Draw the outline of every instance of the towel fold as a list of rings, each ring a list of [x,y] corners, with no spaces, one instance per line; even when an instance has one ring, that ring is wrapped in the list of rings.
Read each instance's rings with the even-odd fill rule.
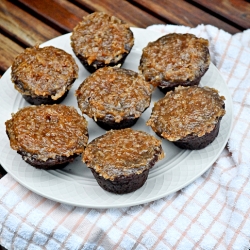
[[[142,205],[116,209],[99,209],[81,208],[58,203],[47,199],[35,194],[19,184],[8,174],[0,180],[0,244],[8,249],[70,249],[106,249],[138,249],[186,249],[233,249],[241,250],[250,248],[250,156],[249,152],[250,136],[250,30],[233,35],[210,25],[200,25],[194,28],[172,25],[154,25],[147,28],[164,34],[173,32],[182,33],[192,33],[199,37],[203,37],[209,40],[212,60],[225,80],[231,92],[234,108],[234,121],[231,135],[227,146],[210,169],[192,183],[181,190],[161,199]]]

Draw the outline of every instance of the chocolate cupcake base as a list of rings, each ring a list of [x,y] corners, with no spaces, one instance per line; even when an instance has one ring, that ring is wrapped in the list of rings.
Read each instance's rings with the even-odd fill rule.
[[[162,147],[160,146],[159,150],[155,150],[155,153],[153,157],[148,163],[148,168],[143,171],[142,173],[138,174],[132,174],[127,176],[121,175],[123,176],[117,176],[113,181],[108,179],[106,179],[98,174],[92,167],[91,170],[94,176],[100,187],[109,192],[117,194],[124,194],[129,193],[135,191],[143,186],[146,181],[148,177],[149,171],[161,157],[160,156],[160,155],[162,151]]]
[[[45,161],[39,160],[36,155],[30,156],[25,152],[17,151],[18,154],[22,155],[23,160],[34,167],[38,169],[51,170],[57,169],[61,169],[67,166],[69,163],[74,161],[74,160],[78,155],[76,154],[68,157],[64,156],[56,156],[54,159],[50,158]]]
[[[184,138],[177,141],[173,141],[174,144],[178,147],[182,149],[197,150],[205,148],[207,146],[213,142],[217,136],[219,132],[221,117],[218,122],[210,133],[206,133],[206,134],[200,137],[199,137],[195,135],[189,135]],[[161,136],[161,134],[156,132],[156,134],[160,137],[164,139],[165,138]]]
[[[114,121],[113,117],[106,116],[105,119],[97,119],[96,123],[102,128],[106,130],[116,129],[114,130],[120,129],[132,127],[138,120],[140,118],[136,118],[133,116],[125,117],[122,121],[118,123]]]
[[[94,73],[97,69],[105,67],[111,67],[119,65],[121,67],[123,64],[125,60],[128,55],[128,53],[124,53],[123,55],[122,53],[122,58],[119,60],[118,61],[112,60],[109,64],[105,64],[105,62],[101,61],[97,61],[96,59],[93,63],[89,64],[85,58],[79,54],[77,56],[80,61],[87,71],[91,73]]]
[[[144,171],[140,174],[133,174],[129,176],[122,176],[116,177],[114,181],[109,180],[104,178],[97,173],[94,169],[91,169],[92,172],[100,187],[109,192],[111,192],[117,194],[124,194],[132,192],[138,189],[143,186],[147,179],[149,171],[149,169],[148,169]]]
[[[54,104],[58,104],[62,102],[66,97],[67,96],[69,91],[67,90],[64,95],[59,98],[56,100],[52,99],[51,96],[36,96],[26,95],[22,95],[23,98],[29,103],[33,105],[50,104],[48,105]]]
[[[185,87],[190,86],[198,86],[201,80],[201,79],[208,69],[207,67],[204,72],[200,73],[202,74],[194,80],[193,81],[177,82],[172,82],[162,81],[160,85],[158,86],[159,90],[165,94],[170,91],[173,91],[176,87],[181,86]]]
[[[205,148],[207,146],[213,142],[217,136],[219,132],[221,117],[219,120],[212,131],[210,133],[206,133],[206,134],[200,137],[193,135],[189,135],[184,138],[177,141],[173,142],[177,147],[184,149],[197,150]]]

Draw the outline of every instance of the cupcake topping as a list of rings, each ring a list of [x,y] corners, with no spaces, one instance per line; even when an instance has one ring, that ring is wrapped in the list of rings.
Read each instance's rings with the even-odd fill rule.
[[[71,38],[71,44],[74,51],[76,55],[80,55],[84,57],[87,61],[89,65],[96,60],[109,64],[112,60],[119,61],[124,53],[128,53],[133,46],[134,42],[133,33],[129,28],[128,24],[123,23],[121,20],[114,16],[110,16],[102,12],[95,12],[91,14],[84,17],[82,22],[79,23],[74,29]]]
[[[73,82],[78,76],[78,67],[72,56],[64,51],[60,49],[56,48],[52,46],[48,46],[40,49],[38,45],[32,48],[28,48],[22,53],[16,57],[12,66],[12,70],[11,74],[13,83],[15,83],[15,88],[21,93],[25,95],[51,96],[52,99],[56,100],[62,96],[66,91],[70,89]]]
[[[139,69],[144,75],[146,80],[157,86],[163,81],[170,82],[182,82],[191,81],[200,76],[201,73],[205,71],[208,67],[210,62],[210,58],[208,48],[208,40],[202,38],[198,38],[191,34],[181,34],[173,33],[164,36],[153,42],[151,42],[143,49],[143,53],[141,59]]]
[[[36,155],[39,160],[45,161],[50,158],[54,159],[57,156],[64,156],[68,157],[75,154],[81,154],[86,146],[88,139],[87,122],[84,117],[78,114],[75,108],[63,105],[53,105],[30,106],[23,108],[16,113],[12,114],[12,118],[6,122],[6,128],[12,149],[26,152],[31,155]]]
[[[218,91],[212,88],[206,87],[201,88],[201,87],[194,86],[192,87],[177,87],[174,91],[168,92],[164,98],[155,103],[151,116],[147,123],[147,125],[151,126],[154,131],[170,141],[175,141],[184,138],[188,135],[195,135],[200,137],[207,133],[211,132],[214,128],[219,118],[225,114],[224,103],[225,98],[223,96],[219,96]]]
[[[108,115],[114,117],[115,122],[120,122],[125,117],[130,116],[139,117],[141,114],[150,104],[152,89],[151,85],[145,81],[143,77],[134,71],[113,67],[105,67],[98,70],[83,81],[76,92],[79,107],[83,113],[96,120],[100,118],[102,119]]]
[[[145,132],[137,131],[127,128],[128,129],[116,130],[110,130],[104,135],[97,138],[90,143],[86,148],[83,160],[89,168],[93,168],[97,173],[106,179],[114,180],[116,177],[124,175],[125,176],[133,174],[141,174],[146,169],[151,168],[150,161],[154,160],[155,155],[158,155],[158,160],[162,159],[164,156],[161,146],[161,141],[150,135]]]

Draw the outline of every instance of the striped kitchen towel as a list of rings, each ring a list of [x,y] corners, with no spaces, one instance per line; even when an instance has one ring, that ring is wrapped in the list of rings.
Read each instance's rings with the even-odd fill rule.
[[[234,121],[231,135],[227,146],[213,165],[207,172],[183,189],[159,200],[142,205],[116,209],[96,209],[75,207],[51,201],[33,193],[20,185],[8,174],[0,180],[0,244],[9,249],[70,249],[97,249],[101,250],[120,249],[126,250],[131,249],[186,249],[225,249],[242,250],[250,248],[250,158],[249,150],[250,140],[250,29],[236,35],[232,35],[209,25],[200,25],[195,28],[171,25],[155,25],[147,28],[164,34],[173,32],[184,33],[188,32],[206,38],[210,41],[210,47],[212,60],[219,70],[228,85],[233,98],[234,110]]]

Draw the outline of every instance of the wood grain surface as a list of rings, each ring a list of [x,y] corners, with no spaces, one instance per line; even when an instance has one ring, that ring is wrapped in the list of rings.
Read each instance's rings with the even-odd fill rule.
[[[117,1],[111,0],[73,0],[69,1],[63,0],[44,0],[40,1],[28,0],[11,1],[5,0],[0,0],[0,40],[2,56],[0,60],[0,76],[4,73],[11,64],[13,60],[23,48],[33,46],[37,43],[41,43],[50,39],[66,33],[71,32],[78,22],[82,20],[82,17],[95,11],[103,11],[109,14],[114,15],[128,23],[131,26],[144,28],[153,24],[171,24],[184,25],[194,27],[200,24],[210,24],[222,29],[233,34],[250,27],[250,5],[249,1],[239,0],[212,0],[208,1],[204,0],[156,0],[152,1],[148,0],[121,0]]]
[[[12,63],[14,59],[17,55],[23,51],[23,48],[5,36],[1,34],[0,35],[0,45],[1,43],[0,50],[0,55],[1,53],[0,62],[0,69],[1,71],[5,71]]]
[[[87,8],[94,12],[95,11],[102,11],[107,13],[111,15],[114,15],[126,22],[131,26],[143,28],[153,24],[160,24],[167,23],[158,18],[153,14],[142,9],[136,6],[135,6],[128,1],[118,0],[120,1],[106,0],[101,0],[103,1],[97,0],[76,0],[77,3],[83,8]]]
[[[185,1],[167,0],[147,1],[149,0],[136,0],[132,1],[135,2],[141,6],[156,13],[162,17],[162,18],[167,17],[170,22],[192,27],[194,27],[200,24],[210,24],[223,29],[231,33],[235,33],[240,31],[240,30],[215,17]],[[164,5],[167,8],[163,8]]]
[[[37,43],[40,43],[60,35],[61,33],[54,29],[49,26],[32,15],[21,9],[15,5],[5,0],[0,0],[0,17],[1,21],[0,24],[0,28],[6,32],[12,39],[17,41],[25,46],[32,46]]]
[[[250,27],[250,1],[248,0],[219,0],[221,1],[215,0],[194,0],[191,2],[194,2],[202,6],[207,10],[214,12],[228,20],[229,20],[236,25],[246,29]]]
[[[45,22],[50,24],[54,28],[60,30],[60,31],[65,33],[67,32],[71,32],[78,22],[80,22],[83,16],[89,14],[84,11],[76,7],[77,11],[73,12],[68,6],[72,6],[70,7],[73,8],[71,3],[67,1],[47,0],[38,1],[30,0],[19,0],[19,4],[20,2],[22,4],[36,15],[38,15]]]

